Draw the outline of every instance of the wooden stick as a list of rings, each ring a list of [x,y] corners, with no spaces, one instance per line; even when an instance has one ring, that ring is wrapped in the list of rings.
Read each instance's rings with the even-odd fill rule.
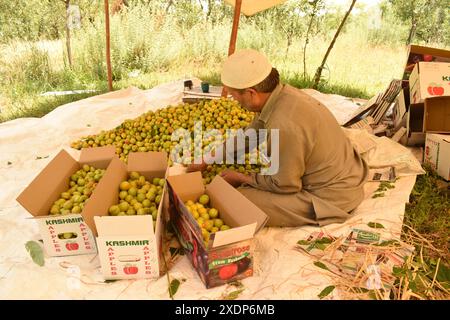
[[[229,56],[235,52],[235,49],[237,37],[240,15],[241,10],[242,0],[236,0],[235,3],[235,7],[234,14],[233,23],[229,46],[228,55]],[[223,88],[221,97],[225,97],[227,96],[227,92],[225,88]]]
[[[104,0],[105,12],[105,16],[106,36],[106,61],[107,67],[108,87],[109,91],[113,91],[112,82],[111,61],[110,56],[110,35],[109,14],[109,5],[108,0]]]

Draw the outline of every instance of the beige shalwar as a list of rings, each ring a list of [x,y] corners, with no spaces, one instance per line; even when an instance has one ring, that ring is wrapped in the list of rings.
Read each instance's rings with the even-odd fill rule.
[[[269,216],[268,226],[299,226],[307,224],[317,224],[321,226],[332,223],[345,221],[350,215],[349,213],[359,205],[363,199],[363,185],[366,180],[368,172],[367,164],[358,154],[330,111],[323,105],[308,95],[293,87],[280,84],[272,93],[260,113],[256,114],[254,120],[249,128],[279,129],[279,171],[273,175],[252,174],[252,184],[242,186],[238,190],[259,207]],[[268,143],[268,153],[270,156],[270,133]]]

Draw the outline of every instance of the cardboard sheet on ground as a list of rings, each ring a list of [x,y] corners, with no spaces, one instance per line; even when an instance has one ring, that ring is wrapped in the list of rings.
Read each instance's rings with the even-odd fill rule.
[[[134,87],[82,100],[62,106],[42,118],[17,119],[0,125],[0,299],[169,299],[167,276],[154,280],[124,280],[107,283],[102,278],[98,256],[93,255],[50,258],[45,256],[45,267],[40,267],[32,261],[24,245],[28,240],[39,240],[38,226],[15,200],[18,195],[62,147],[75,156],[77,152],[69,147],[71,141],[86,135],[113,128],[125,120],[136,117],[144,112],[180,102],[182,97],[183,81],[172,82],[144,91]],[[379,182],[368,182],[365,186],[365,199],[348,221],[343,224],[334,224],[321,228],[311,226],[298,228],[264,228],[256,237],[255,276],[242,280],[244,290],[239,294],[238,299],[318,299],[317,295],[334,281],[329,274],[313,265],[314,260],[295,249],[297,241],[305,238],[313,232],[323,230],[336,236],[348,233],[351,228],[369,229],[367,222],[376,222],[384,225],[386,237],[399,238],[405,206],[419,170],[420,165],[408,149],[373,136],[369,137],[358,131],[349,131],[349,136],[354,143],[367,144],[370,139],[370,147],[365,152],[366,159],[377,166],[395,166],[401,177],[395,183],[395,188],[387,190],[385,197],[373,199],[372,195],[378,186]],[[183,280],[174,299],[220,299],[237,288],[227,285],[206,290],[186,257],[182,255],[170,270],[170,277]],[[325,95],[307,90],[316,98],[324,102],[338,118],[345,114],[344,104],[348,105],[349,113],[358,107],[345,97]]]

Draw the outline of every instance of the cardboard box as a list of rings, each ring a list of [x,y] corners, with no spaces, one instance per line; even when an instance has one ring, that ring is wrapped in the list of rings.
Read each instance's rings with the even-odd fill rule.
[[[433,169],[443,178],[448,181],[450,180],[450,135],[434,134],[426,133],[426,139],[424,157],[424,163],[430,164]]]
[[[423,103],[426,98],[441,96],[450,96],[450,63],[436,62],[418,62],[415,66],[409,78],[410,96],[410,104]]]
[[[113,158],[117,160],[114,147],[100,147],[94,148],[83,149],[80,154],[80,160],[76,160],[64,150],[60,151],[48,164],[19,196],[17,200],[34,218],[37,221],[46,252],[51,256],[64,256],[97,253],[94,237],[85,219],[95,214],[98,203],[102,199],[95,199],[98,192],[98,186],[102,183],[103,177],[86,203],[84,208],[80,214],[58,215],[49,215],[50,208],[55,201],[59,198],[61,193],[69,189],[70,176],[80,169],[85,163],[99,169],[106,169]],[[73,239],[59,239],[58,235],[62,233],[68,233],[70,232],[74,233],[78,236]]]
[[[119,202],[119,186],[121,182],[128,179],[128,173],[135,171],[145,176],[149,182],[154,178],[165,178],[167,171],[167,154],[163,152],[138,152],[129,154],[127,166],[118,159],[113,159],[107,171],[98,187],[98,196],[102,198],[102,202],[93,218],[95,223],[93,227],[94,234],[97,238],[97,243],[102,272],[105,279],[125,279],[148,278],[158,278],[163,271],[162,257],[163,251],[163,243],[162,238],[165,225],[161,213],[165,204],[164,196],[166,187],[164,187],[163,196],[159,206],[155,230],[153,226],[153,220],[151,215],[109,216],[108,209]]]
[[[394,128],[398,129],[403,126],[406,126],[406,113],[408,109],[407,106],[409,106],[409,89],[408,87],[401,90],[396,98],[393,110],[393,114]]]
[[[416,45],[409,45],[403,76],[402,80],[408,80],[412,71],[413,71],[414,67],[417,63],[421,61],[428,62],[450,62],[450,51],[442,49],[435,48]]]
[[[424,104],[411,104],[407,113],[406,114],[406,134],[400,139],[400,143],[407,146],[419,146],[425,144],[425,135],[423,127],[424,111]]]
[[[204,187],[200,171],[191,173],[168,177],[169,211],[173,228],[194,267],[207,288],[218,286],[233,281],[242,279],[253,275],[254,263],[253,255],[254,245],[252,238],[266,223],[268,219],[267,215],[219,176],[216,176],[210,184]],[[207,248],[204,243],[200,227],[184,205],[188,200],[197,201],[202,194],[207,194],[210,199],[210,205],[218,210],[220,218],[232,228],[225,231],[220,231],[210,235]]]

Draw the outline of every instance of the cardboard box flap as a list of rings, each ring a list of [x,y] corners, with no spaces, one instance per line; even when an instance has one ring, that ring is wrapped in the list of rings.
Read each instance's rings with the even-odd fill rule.
[[[194,172],[185,174],[167,177],[167,180],[177,195],[184,203],[189,200],[196,201],[198,200],[199,196],[205,193],[205,189],[203,183],[202,176],[201,172]]]
[[[112,158],[116,156],[115,151],[116,151],[114,146],[103,146],[105,147],[88,148],[84,148],[81,150],[79,162],[81,165],[86,164],[93,166],[98,169],[106,169],[110,162]]]
[[[253,238],[256,231],[257,223],[255,223],[246,225],[241,227],[237,227],[224,231],[219,231],[214,234],[214,239],[212,245],[213,248],[228,244],[237,242]]]
[[[97,236],[97,229],[94,220],[94,216],[99,216],[108,215],[108,211],[109,207],[117,203],[119,198],[119,189],[118,187],[121,182],[127,179],[127,173],[126,166],[118,157],[114,157],[108,167],[106,172],[94,190],[90,198],[86,203],[84,210],[82,211],[82,215],[86,223],[90,228],[95,236]]]
[[[132,216],[95,216],[94,218],[97,229],[98,235],[106,237],[109,236],[124,236],[147,235],[151,234],[153,229],[153,220],[151,215],[134,215]]]
[[[231,224],[231,227],[248,225],[249,224],[257,223],[256,230],[257,231],[264,227],[268,220],[268,216],[260,209],[237,190],[229,184],[222,178],[220,176],[216,176],[210,184],[205,188],[210,197],[212,204],[217,208],[224,219],[223,220]]]
[[[44,216],[48,215],[51,206],[59,197],[61,193],[68,189],[69,185],[69,178],[74,171],[78,170],[79,166],[76,160],[69,155],[65,150],[61,150],[48,164],[18,197],[16,200],[28,211],[34,216]]]
[[[128,171],[130,172],[135,171],[140,173],[146,177],[146,179],[152,179],[156,177],[165,177],[166,172],[168,164],[167,153],[165,152],[134,152],[129,154],[128,159]]]

